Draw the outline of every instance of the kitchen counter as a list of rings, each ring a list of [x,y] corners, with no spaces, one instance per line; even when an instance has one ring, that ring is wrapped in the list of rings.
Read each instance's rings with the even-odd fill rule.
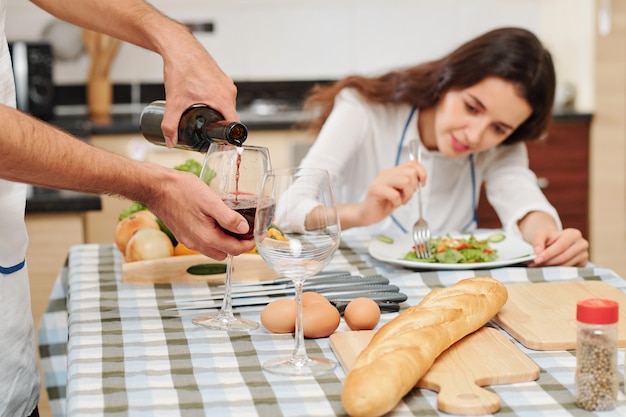
[[[63,116],[50,121],[54,124],[82,126],[84,130],[80,136],[117,134],[141,133],[139,123],[140,113],[120,113],[112,115],[111,120],[104,123],[90,122],[87,115]],[[256,109],[249,108],[239,111],[240,120],[251,130],[278,130],[289,129],[305,120],[305,115],[301,110],[294,108],[287,110],[274,110],[269,107],[265,109]],[[590,113],[568,111],[555,113],[554,117],[555,121],[590,121],[592,116]],[[77,135],[75,130],[73,134]]]
[[[140,133],[139,122],[140,112],[148,103],[165,97],[164,87],[160,84],[142,84],[133,86],[122,84],[114,85],[112,115],[110,121],[104,122],[90,121],[85,103],[85,86],[57,86],[59,99],[54,111],[58,114],[51,122],[71,132],[78,132],[79,136]],[[302,103],[308,92],[314,85],[331,83],[333,80],[310,80],[308,81],[245,82],[236,82],[238,91],[237,102],[238,113],[242,122],[251,130],[280,130],[292,128],[299,122],[303,121],[307,115],[302,110]],[[555,120],[590,120],[592,114],[566,109],[558,109],[555,113]],[[133,103],[133,96],[138,100]]]
[[[259,113],[249,110],[239,111],[240,118],[249,130],[259,130],[288,129],[303,119],[303,112],[295,110],[277,112]],[[90,134],[95,135],[140,133],[140,113],[127,113],[125,114],[114,114],[111,118],[110,122],[104,123],[91,123]]]
[[[100,196],[96,195],[63,190],[58,190],[38,187],[34,187],[32,193],[27,197],[26,206],[26,214],[45,213],[81,212],[90,211],[98,211],[102,209]]]
[[[111,119],[106,122],[92,122],[87,115],[73,115],[56,117],[49,122],[61,128],[78,137],[86,138],[92,135],[127,134],[137,133],[140,134],[140,113],[118,113],[112,115]],[[239,112],[240,119],[246,125],[249,130],[259,130],[288,129],[304,119],[304,115],[300,110],[274,111],[270,109],[258,111],[246,109]],[[66,128],[68,126],[74,129]]]

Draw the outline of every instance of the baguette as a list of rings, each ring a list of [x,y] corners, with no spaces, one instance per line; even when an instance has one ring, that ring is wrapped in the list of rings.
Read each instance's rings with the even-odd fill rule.
[[[361,352],[347,376],[344,383],[341,396],[343,406],[348,415],[355,417],[368,416],[380,416],[392,410],[407,393],[411,391],[432,365],[437,357],[455,342],[480,328],[492,318],[506,302],[508,295],[506,287],[496,279],[476,277],[462,280],[450,287],[436,289],[427,294],[420,303],[407,309],[379,329],[365,349]]]

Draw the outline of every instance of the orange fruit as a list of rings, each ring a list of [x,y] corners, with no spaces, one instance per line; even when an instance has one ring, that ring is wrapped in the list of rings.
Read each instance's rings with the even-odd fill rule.
[[[179,242],[178,243],[174,249],[174,256],[195,255],[200,253],[201,252],[197,251],[187,248],[183,243]]]
[[[258,252],[256,246],[254,248],[247,252],[244,253],[246,254],[258,254]]]

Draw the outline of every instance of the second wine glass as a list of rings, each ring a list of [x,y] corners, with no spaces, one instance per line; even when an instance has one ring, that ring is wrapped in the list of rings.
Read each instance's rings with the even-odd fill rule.
[[[294,283],[297,308],[295,330],[295,345],[291,357],[271,359],[263,364],[263,369],[269,372],[284,375],[319,375],[332,371],[336,366],[336,361],[328,358],[308,356],[305,347],[302,323],[302,291],[304,281],[321,271],[330,261],[340,242],[340,225],[332,186],[328,172],[321,169],[292,168],[267,172],[265,177],[257,208],[254,236],[259,254],[275,271],[291,279]],[[269,227],[281,229],[283,237],[276,239],[269,237],[267,232]]]
[[[214,142],[210,146],[204,160],[200,177],[220,196],[227,206],[241,214],[247,220],[251,231],[242,235],[233,233],[224,229],[226,233],[239,239],[253,239],[255,215],[257,208],[258,197],[265,173],[271,169],[269,151],[266,147],[244,146],[239,147]],[[248,331],[258,328],[259,323],[235,317],[232,310],[232,300],[231,283],[233,263],[233,255],[227,254],[226,274],[222,307],[218,315],[214,317],[200,317],[192,319],[194,324],[213,330],[240,331]]]

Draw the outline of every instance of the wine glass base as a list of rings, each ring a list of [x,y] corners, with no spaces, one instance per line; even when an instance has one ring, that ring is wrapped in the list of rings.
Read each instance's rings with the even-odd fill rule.
[[[335,369],[337,365],[337,362],[331,359],[320,357],[307,357],[303,360],[289,357],[268,360],[263,365],[263,369],[266,371],[274,374],[290,376],[317,376],[329,373]]]
[[[239,319],[232,317],[222,317],[218,315],[214,317],[199,317],[192,319],[193,324],[212,330],[232,331],[239,332],[246,332],[259,328],[259,323],[249,320]]]

